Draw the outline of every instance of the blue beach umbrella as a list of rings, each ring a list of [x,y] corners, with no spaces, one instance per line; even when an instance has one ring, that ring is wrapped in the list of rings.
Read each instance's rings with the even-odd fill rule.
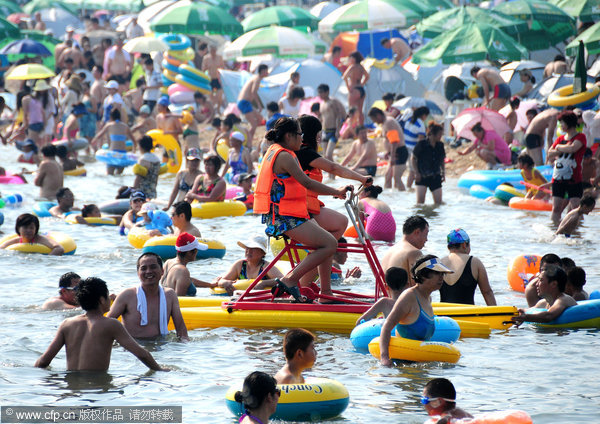
[[[23,39],[21,40],[17,40],[10,43],[5,46],[0,50],[0,54],[11,55],[31,54],[35,55],[44,56],[51,56],[52,54],[48,48],[42,44],[33,40],[27,39]]]

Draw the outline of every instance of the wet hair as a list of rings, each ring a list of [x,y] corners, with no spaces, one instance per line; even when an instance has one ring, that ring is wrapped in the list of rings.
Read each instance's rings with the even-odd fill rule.
[[[146,60],[145,58],[144,64],[147,65],[153,65],[154,63],[153,59],[151,58],[147,58]]]
[[[561,269],[562,267],[564,271],[567,272],[571,269],[576,266],[576,264],[574,260],[568,257],[562,257],[560,263]]]
[[[559,292],[563,293],[565,289],[567,281],[567,275],[563,268],[559,266],[555,265],[546,265],[543,272],[547,278],[549,282],[556,281]]]
[[[371,119],[372,118],[376,116],[383,116],[385,115],[383,111],[380,109],[376,107],[373,107],[369,110],[368,115]]]
[[[474,76],[482,69],[478,66],[473,66],[470,71],[471,76]]]
[[[540,270],[546,265],[551,265],[551,264],[560,266],[561,264],[561,260],[559,256],[555,254],[551,253],[546,254],[541,257],[540,261]]]
[[[387,101],[385,100],[394,101],[395,97],[394,93],[387,92],[389,93],[385,93],[382,97],[382,100]]]
[[[354,51],[348,55],[350,56],[348,57],[352,58],[358,63],[362,62],[364,59],[363,55],[358,51]]]
[[[263,372],[255,371],[250,374],[245,378],[242,391],[237,391],[234,396],[235,401],[243,404],[244,408],[250,410],[258,408],[261,406],[269,394],[274,394],[276,391],[276,380],[271,376]]]
[[[141,150],[142,150],[146,152],[150,152],[152,150],[153,146],[153,139],[149,136],[145,135],[138,140],[138,144]]]
[[[58,201],[62,198],[69,192],[72,191],[67,187],[62,187],[58,189],[56,193],[56,198]]]
[[[84,205],[81,210],[81,216],[84,217],[84,218],[89,216],[97,207],[97,205],[93,204],[87,204],[89,205]]]
[[[121,119],[121,113],[119,109],[117,108],[113,108],[110,113],[110,119],[114,121],[117,121]]]
[[[316,102],[315,102],[311,104],[310,111],[314,113],[320,111],[320,103]]]
[[[509,103],[512,109],[517,109],[520,105],[520,99],[516,96],[515,96],[511,99],[510,99]]]
[[[216,128],[220,127],[221,123],[221,119],[218,117],[214,117],[211,123],[211,126],[215,128]]]
[[[427,129],[427,136],[434,136],[444,131],[444,129],[443,125],[436,123],[438,122],[433,121],[428,124]]]
[[[567,275],[568,283],[570,284],[579,290],[581,290],[586,283],[586,274],[584,269],[580,267],[575,266],[567,271]]]
[[[382,45],[382,46],[388,42],[390,42],[390,39],[388,38],[383,38],[382,40],[381,38],[380,45]]]
[[[405,221],[403,225],[403,234],[408,235],[412,233],[417,229],[421,230],[425,230],[429,225],[426,219],[422,217],[417,215],[409,216]]]
[[[411,122],[414,124],[419,118],[425,115],[425,117],[430,114],[430,112],[429,108],[425,106],[421,106],[416,109],[413,114],[411,118]]]
[[[591,157],[592,157],[593,153],[591,149],[590,148],[586,148],[585,152],[584,153],[584,158]]]
[[[293,118],[287,117],[280,117],[275,123],[272,129],[265,134],[265,138],[269,141],[274,142],[280,144],[284,141],[284,136],[287,134],[292,133],[294,134],[298,132],[299,125],[297,120]]]
[[[105,281],[96,277],[88,277],[80,282],[76,291],[76,295],[75,296],[77,301],[83,310],[87,311],[97,309],[100,304],[100,298],[103,297],[107,299],[109,298],[109,291]]]
[[[329,93],[330,90],[329,85],[325,84],[321,84],[317,87],[317,91],[320,92],[325,92]]]
[[[40,150],[43,156],[46,157],[50,158],[55,157],[57,153],[57,149],[55,145],[51,144],[46,144],[48,145],[43,146]]]
[[[303,144],[307,145],[311,149],[317,151],[318,149],[317,140],[317,136],[322,129],[322,125],[320,120],[312,115],[303,115],[298,118],[298,123],[303,133]]]
[[[531,108],[526,111],[526,115],[533,115],[534,118],[538,113],[537,109],[535,108]]]
[[[422,284],[424,278],[429,278],[433,274],[439,272],[437,271],[426,268],[424,268],[416,272],[418,266],[427,261],[433,259],[437,259],[437,256],[433,255],[425,255],[417,260],[411,269],[411,273],[415,282],[418,284]]]
[[[565,131],[570,128],[574,128],[577,126],[578,122],[578,118],[574,112],[567,110],[565,110],[558,115],[557,118],[558,121],[562,121],[566,126],[567,127],[562,129]]]
[[[593,207],[595,206],[596,202],[595,198],[590,194],[587,194],[583,195],[580,201],[580,205],[581,205],[594,208]]]
[[[309,346],[311,342],[314,342],[315,336],[310,332],[304,329],[300,328],[291,329],[285,334],[283,342],[283,348],[285,356],[287,360],[291,360],[299,349],[305,351]]]
[[[456,399],[456,392],[455,388],[451,382],[447,379],[443,378],[436,378],[428,382],[425,387],[425,391],[430,398]],[[450,410],[455,408],[456,402],[452,402],[446,401],[446,410]]]
[[[380,186],[372,185],[365,188],[364,191],[366,197],[375,199],[379,196],[378,195],[382,193],[383,189]]]
[[[279,105],[275,102],[270,102],[268,103],[267,103],[266,107],[268,111],[273,112],[275,113],[279,111]]]
[[[144,253],[138,257],[136,265],[136,269],[139,270],[140,266],[140,263],[143,258],[148,256],[151,257],[155,257],[158,264],[161,270],[163,266],[163,262],[161,257],[155,253],[151,252],[146,252]]]
[[[32,222],[35,226],[35,235],[38,235],[40,225],[39,220],[35,215],[29,213],[25,213],[18,216],[15,222],[15,233],[21,235],[19,232],[19,228],[23,226],[29,226]]]
[[[559,54],[555,56],[553,61],[561,61],[566,62],[566,58],[563,55]]]
[[[141,76],[136,81],[136,88],[142,87],[141,86],[146,84],[146,82],[145,77]]]
[[[192,211],[191,206],[188,202],[182,201],[176,203],[172,206],[174,214],[178,215],[183,213],[187,222],[191,221],[192,215]]]
[[[66,159],[68,155],[68,149],[63,145],[58,145],[60,146],[56,146],[56,156],[57,156],[62,159]]]
[[[403,268],[397,267],[391,267],[386,270],[385,275],[385,282],[389,288],[395,291],[399,291],[403,290],[408,282],[408,273]]]
[[[295,71],[296,72],[292,72],[290,75],[290,79],[297,77],[300,77],[300,73]]]
[[[296,87],[295,87],[291,90],[290,97],[292,99],[303,99],[305,96],[305,92],[303,88],[298,86]]]
[[[216,155],[210,155],[204,158],[204,163],[210,163],[215,167],[215,171],[217,174],[222,165],[222,162],[220,158]]]
[[[479,122],[475,124],[471,127],[471,132],[481,132],[485,131],[482,126],[481,122]]]
[[[524,152],[522,152],[518,157],[517,159],[518,163],[523,165],[529,168],[533,167],[535,164],[531,156]]]
[[[338,52],[341,52],[342,50],[343,49],[339,46],[334,46],[332,49],[332,54],[334,54]]]
[[[68,272],[60,276],[59,281],[59,288],[66,288],[71,286],[71,283],[73,279],[82,279],[79,275],[74,272]]]
[[[195,92],[194,95],[194,99],[206,100],[206,98],[203,93],[197,92]]]
[[[262,64],[260,65],[259,65],[257,69],[257,73],[259,73],[260,74],[263,70],[267,70],[268,72],[268,66],[266,64]]]

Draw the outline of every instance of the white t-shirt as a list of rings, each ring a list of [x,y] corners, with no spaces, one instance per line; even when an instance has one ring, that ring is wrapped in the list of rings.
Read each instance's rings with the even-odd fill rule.
[[[160,73],[154,70],[150,71],[146,70],[145,75],[146,83],[147,87],[154,86],[162,86],[162,77]],[[157,101],[160,97],[161,93],[160,92],[160,88],[145,88],[143,95],[143,99],[146,100]]]

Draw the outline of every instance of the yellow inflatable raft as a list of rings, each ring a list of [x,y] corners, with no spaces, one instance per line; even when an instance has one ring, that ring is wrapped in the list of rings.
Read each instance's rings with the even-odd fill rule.
[[[221,202],[206,202],[202,203],[196,202],[192,202],[192,216],[195,218],[208,219],[226,216],[240,216],[244,215],[247,209],[243,202],[230,200],[228,200]]]
[[[459,350],[450,344],[442,342],[434,342],[414,340],[393,336],[390,338],[389,351],[389,355],[390,359],[402,360],[416,362],[443,362],[454,363],[458,362],[460,355]],[[370,342],[368,346],[370,353],[375,357],[380,359],[380,336]]]
[[[43,235],[53,240],[63,247],[64,251],[64,255],[73,255],[76,250],[76,244],[74,240],[66,234],[58,232],[49,232],[41,235]],[[38,243],[17,243],[7,247],[6,250],[17,251],[25,253],[30,253],[49,254],[51,250],[49,247]],[[0,239],[0,244],[13,239],[21,237],[17,234],[11,234]]]
[[[86,176],[86,171],[85,167],[80,167],[73,170],[65,171],[62,173],[66,176]]]
[[[594,101],[594,100],[600,93],[600,87],[592,83],[587,83],[586,91],[577,94],[573,94],[573,85],[568,85],[560,88],[552,92],[548,97],[547,101],[550,106],[560,108],[572,105],[577,105],[581,106]]]
[[[179,170],[182,164],[182,153],[180,145],[172,135],[168,134],[165,135],[162,130],[155,129],[148,131],[146,135],[150,136],[153,140],[153,144],[155,148],[158,146],[164,148],[168,156],[167,167],[168,172],[176,174]]]
[[[107,217],[86,217],[82,219],[84,219],[87,224],[97,226],[115,226],[119,224],[115,218]],[[80,215],[68,215],[65,220],[68,224],[81,224],[78,222],[76,217]]]
[[[228,159],[228,154],[230,146],[229,145],[226,139],[220,138],[217,142],[216,150],[219,157],[225,161],[229,160]]]

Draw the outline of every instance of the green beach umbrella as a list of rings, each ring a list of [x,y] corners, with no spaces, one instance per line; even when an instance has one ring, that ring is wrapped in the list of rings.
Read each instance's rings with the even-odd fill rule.
[[[568,22],[563,22],[545,23],[538,21],[534,21],[531,25],[530,29],[513,36],[517,41],[526,47],[529,51],[542,50],[551,48],[575,34],[575,28],[573,24]]]
[[[573,56],[577,54],[577,50],[579,47],[579,41],[583,41],[588,51],[588,55],[600,54],[600,22],[590,27],[573,40],[572,42],[567,45],[566,50],[566,55]]]
[[[388,4],[405,16],[407,27],[417,24],[419,22],[425,17],[426,17],[438,11],[436,9],[417,2],[416,0],[380,0]]]
[[[528,54],[527,49],[499,29],[488,24],[478,24],[470,23],[437,36],[427,44],[414,53],[412,60],[415,64],[434,66],[440,60],[445,64],[450,64],[488,60],[521,60],[527,58]]]
[[[558,22],[572,22],[573,20],[567,13],[560,8],[544,0],[515,0],[513,1],[500,3],[492,9],[519,19],[525,20],[529,22],[536,21],[540,21],[545,23]]]
[[[549,2],[563,10],[572,17],[577,18],[582,22],[595,22],[600,20],[600,0],[549,0]]]
[[[423,6],[430,8],[432,8],[438,11],[442,10],[451,9],[455,7],[455,6],[451,1],[447,0],[419,0],[419,3]]]
[[[10,22],[0,17],[0,38],[5,38],[18,39],[21,32],[17,26]]]
[[[245,33],[254,29],[275,25],[294,28],[307,27],[314,31],[317,28],[319,19],[306,10],[299,7],[289,6],[270,6],[254,13],[250,15],[241,22]]]
[[[581,93],[587,90],[587,71],[585,61],[585,47],[583,41],[580,40],[579,42],[575,66],[573,84],[573,94]]]
[[[297,58],[325,52],[326,46],[314,40],[308,35],[302,32],[292,28],[276,26],[259,28],[244,34],[235,40],[223,50],[223,57],[226,59],[236,59],[257,56],[270,55],[282,58]]]
[[[416,27],[418,32],[424,37],[431,38],[460,26],[470,23],[485,23],[496,27],[510,35],[528,30],[528,23],[496,11],[490,11],[476,7],[464,6],[438,12],[422,20]]]
[[[60,8],[66,10],[72,14],[77,16],[77,12],[76,8],[60,0],[33,0],[25,5],[23,8],[24,13],[32,14],[43,9]]]
[[[17,13],[21,13],[22,11],[20,7],[13,1],[7,0],[0,0],[0,13],[5,17],[9,16],[11,14]]]
[[[407,26],[407,16],[397,9],[391,4],[381,0],[363,0],[349,3],[335,10],[320,21],[319,26],[319,32],[324,33],[337,33],[347,31],[362,31],[374,29],[389,29],[403,27]]]
[[[243,33],[242,25],[231,15],[222,9],[203,2],[195,2],[188,0],[180,0],[174,5],[161,12],[153,18],[150,24],[150,28],[155,32],[168,33],[197,34],[202,34],[207,33],[237,35]]]

